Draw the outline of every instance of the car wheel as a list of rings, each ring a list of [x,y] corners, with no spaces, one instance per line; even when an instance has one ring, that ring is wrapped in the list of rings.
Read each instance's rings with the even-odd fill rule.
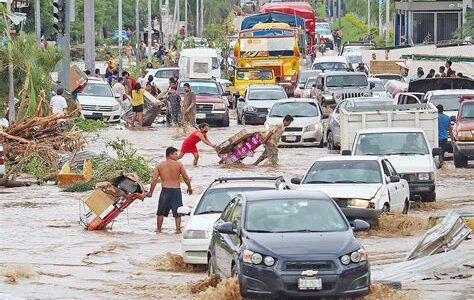
[[[324,146],[324,138],[322,135],[320,143],[316,146],[319,148],[323,148]]]
[[[333,134],[330,130],[328,133],[327,142],[328,146],[328,150],[335,150],[334,139]]]
[[[385,203],[382,208],[382,213],[386,213],[390,212],[390,208],[388,204],[386,203]]]
[[[236,265],[233,265],[231,271],[231,276],[232,278],[237,280],[239,284],[240,293],[242,297],[246,298],[247,296],[246,288],[243,285],[239,278],[239,273]]]
[[[208,262],[207,275],[210,276],[214,275],[217,276],[215,268],[212,257],[213,256],[209,256]]]
[[[425,202],[435,202],[436,200],[436,192],[428,192],[430,193],[426,193],[422,195],[422,201]]]
[[[230,118],[228,113],[227,112],[223,121],[222,121],[220,125],[223,127],[229,127],[230,123]]]
[[[405,200],[404,208],[403,209],[402,214],[408,214],[409,206],[409,201],[407,200]]]
[[[456,168],[463,168],[467,167],[468,163],[468,159],[460,152],[457,149],[457,147],[453,147],[453,156],[454,164]]]
[[[241,119],[238,112],[238,109],[236,109],[237,111],[236,116],[237,114],[237,124],[239,124],[240,126],[241,122]]]

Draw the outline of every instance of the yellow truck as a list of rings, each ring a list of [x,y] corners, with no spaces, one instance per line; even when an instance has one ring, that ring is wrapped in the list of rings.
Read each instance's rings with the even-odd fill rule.
[[[273,70],[276,81],[276,83],[282,86],[288,94],[293,94],[297,84],[297,79],[299,71],[299,66],[300,50],[298,42],[298,30],[293,28],[279,28],[282,27],[288,27],[283,25],[277,26],[270,24],[260,24],[258,28],[254,28],[240,31],[234,49],[234,55],[237,59],[237,68],[264,68]]]
[[[243,96],[245,92],[249,85],[256,84],[276,84],[276,79],[273,70],[270,68],[254,67],[256,68],[236,68],[234,72],[233,80],[234,92],[234,97],[238,100],[239,96]]]

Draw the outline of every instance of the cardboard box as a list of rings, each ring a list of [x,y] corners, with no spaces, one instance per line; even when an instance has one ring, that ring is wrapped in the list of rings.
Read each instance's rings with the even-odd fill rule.
[[[86,84],[88,79],[86,74],[78,67],[76,65],[72,65],[70,68],[69,73],[69,87],[68,91],[72,93],[75,90],[79,87],[84,85],[85,84]]]
[[[248,133],[245,129],[235,134],[225,141],[221,143],[216,147],[216,151],[218,154],[230,152],[234,146],[238,144],[245,139]]]
[[[95,215],[99,216],[100,215],[109,207],[115,202],[115,198],[111,195],[105,193],[100,189],[96,189],[86,198],[83,201],[87,207],[89,207],[91,211],[93,211]]]

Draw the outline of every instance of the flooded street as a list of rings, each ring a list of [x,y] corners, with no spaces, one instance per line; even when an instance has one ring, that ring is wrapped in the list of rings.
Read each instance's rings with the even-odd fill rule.
[[[156,234],[156,213],[159,191],[143,202],[138,200],[116,219],[112,230],[101,232],[87,232],[79,224],[79,201],[88,193],[64,193],[57,186],[49,185],[0,190],[0,234],[1,238],[0,259],[0,300],[6,295],[29,299],[83,299],[87,298],[106,299],[143,299],[147,298],[168,299],[196,299],[196,295],[191,294],[189,284],[205,278],[205,272],[182,263],[179,256],[181,235],[174,234],[174,222],[172,218],[165,219],[163,234]],[[329,155],[327,148],[280,148],[280,163],[279,167],[242,165],[226,166],[218,165],[219,158],[212,149],[200,143],[201,160],[198,167],[192,167],[192,155],[187,156],[182,160],[192,180],[195,196],[184,196],[184,204],[193,204],[214,178],[228,176],[268,176],[283,175],[288,182],[292,177],[301,177],[314,159]],[[455,169],[451,160],[438,174],[437,190],[438,204],[433,211],[429,207],[410,211],[411,215],[427,218],[430,214],[446,212],[451,209],[461,212],[474,212],[474,196],[473,192],[474,168]],[[139,153],[151,161],[156,162],[164,158],[165,149],[170,146],[180,148],[184,135],[178,133],[176,129],[157,125],[153,128],[139,132],[119,130],[112,126],[101,132],[99,138],[88,146],[88,150],[100,152],[105,150],[105,143],[118,137],[127,139],[137,148]],[[407,237],[361,237],[362,244],[367,248],[373,269],[385,264],[402,261],[422,235]],[[416,281],[406,286],[422,299],[462,299],[472,286],[472,279],[445,279],[441,289],[436,280]],[[244,127],[231,122],[230,128],[211,128],[208,135],[212,143],[221,142]],[[474,250],[473,242],[469,240],[464,242],[471,257]],[[259,150],[254,158],[246,158],[243,163],[251,164],[263,150]]]

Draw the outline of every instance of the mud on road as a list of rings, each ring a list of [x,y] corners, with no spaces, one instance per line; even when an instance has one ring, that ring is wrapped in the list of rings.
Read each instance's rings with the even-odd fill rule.
[[[113,299],[157,299],[193,299],[204,297],[211,299],[217,294],[235,298],[235,283],[226,281],[225,286],[218,286],[203,292],[208,294],[191,293],[191,288],[197,282],[206,278],[205,272],[182,263],[180,259],[180,235],[174,234],[174,223],[172,219],[165,219],[163,234],[155,233],[158,193],[142,202],[138,200],[115,220],[112,230],[101,232],[88,232],[79,226],[79,201],[88,193],[64,193],[57,186],[49,185],[0,190],[0,234],[1,238],[0,257],[0,299],[5,294],[28,299],[82,299],[86,298]],[[280,148],[280,163],[278,167],[266,166],[254,167],[247,165],[253,162],[261,152],[257,152],[256,157],[244,159],[244,165],[224,166],[218,164],[219,159],[212,149],[200,144],[201,158],[199,166],[192,167],[192,156],[186,156],[183,161],[192,179],[196,195],[183,197],[185,203],[194,203],[214,178],[225,176],[266,176],[283,175],[288,181],[293,177],[301,177],[313,160],[330,154],[327,149],[311,148]],[[451,161],[438,175],[438,200],[441,204],[430,208],[411,210],[410,215],[424,220],[434,212],[445,212],[450,209],[458,211],[474,211],[472,188],[474,169],[455,169]],[[105,150],[105,143],[118,137],[128,139],[148,160],[155,161],[163,160],[165,149],[169,146],[180,147],[184,134],[172,128],[158,126],[142,131],[115,130],[112,126],[100,133],[99,139],[89,146],[89,150],[97,152]],[[375,266],[401,261],[419,239],[424,230],[416,230],[413,235],[384,237],[378,234],[359,237],[368,251],[371,264]],[[410,290],[416,297],[429,299],[434,289],[439,299],[453,299],[457,298],[458,279],[440,290],[435,281],[410,285]],[[234,123],[228,128],[212,128],[208,134],[212,142],[220,142],[243,128]]]

